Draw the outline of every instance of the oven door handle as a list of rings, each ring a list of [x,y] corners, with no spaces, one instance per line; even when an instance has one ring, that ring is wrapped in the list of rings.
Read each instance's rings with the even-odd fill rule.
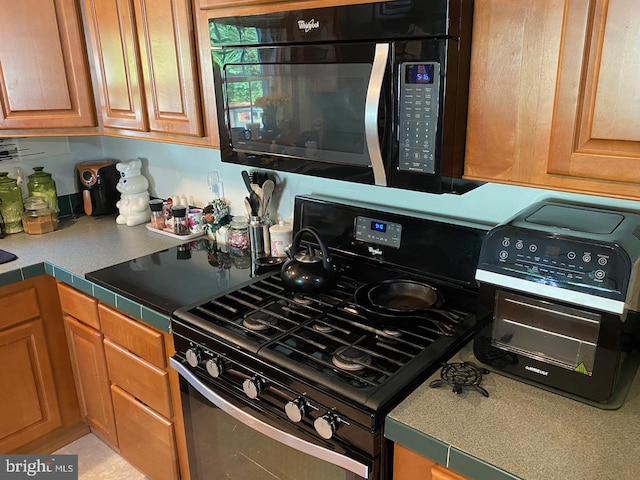
[[[180,361],[169,357],[170,366],[175,370],[195,389],[213,404],[240,422],[252,429],[262,433],[270,438],[297,450],[338,466],[364,478],[369,478],[370,467],[343,455],[299,438],[291,434],[282,431],[252,416],[219,396],[200,380],[185,366]]]
[[[376,44],[372,70],[368,85],[365,106],[365,136],[370,160],[373,171],[375,185],[382,186],[387,186],[387,182],[386,173],[381,151],[380,141],[378,133],[378,113],[385,71],[389,54],[389,43],[380,43]]]

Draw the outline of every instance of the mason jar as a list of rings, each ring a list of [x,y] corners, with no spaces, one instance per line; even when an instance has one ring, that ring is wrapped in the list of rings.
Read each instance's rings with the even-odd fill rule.
[[[8,172],[0,172],[0,213],[2,217],[1,221],[4,223],[5,232],[9,234],[14,233],[23,232],[22,220],[24,211],[21,188],[18,185],[16,180],[8,177]]]

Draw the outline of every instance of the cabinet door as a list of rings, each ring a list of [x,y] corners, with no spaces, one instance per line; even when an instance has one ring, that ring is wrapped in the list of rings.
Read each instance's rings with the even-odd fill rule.
[[[634,52],[640,51],[640,13],[633,0],[542,0],[534,2],[514,2],[510,0],[477,0],[475,4],[465,171],[466,178],[636,199],[640,197],[640,104],[640,94],[637,79],[640,75],[640,65]]]
[[[97,80],[97,88],[101,105],[101,117],[105,127],[119,128],[142,131],[148,131],[148,125],[144,102],[133,5],[133,0],[85,0],[85,7],[88,29],[90,33]]]
[[[68,127],[86,127],[96,125],[90,78],[77,0],[0,0],[0,100],[0,129],[30,129]]]
[[[191,0],[135,0],[135,13],[148,116],[150,131],[196,136],[203,136],[202,117],[197,72],[191,4]]]
[[[115,422],[110,392],[110,382],[108,376],[103,344],[103,336],[100,332],[85,325],[68,315],[64,315],[74,375],[81,411],[86,421],[98,435],[114,446],[118,445],[115,426]]]
[[[54,430],[62,424],[46,339],[41,319],[36,318],[0,332],[0,389],[3,393],[0,397],[0,452],[7,453]]]

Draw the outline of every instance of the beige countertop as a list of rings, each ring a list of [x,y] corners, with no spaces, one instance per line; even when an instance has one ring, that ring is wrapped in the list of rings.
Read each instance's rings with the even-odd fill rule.
[[[511,478],[481,467],[474,468],[468,457],[479,459],[517,477],[533,480],[637,479],[640,474],[640,376],[636,374],[623,406],[616,410],[605,410],[514,380],[493,372],[484,376],[481,384],[491,395],[487,398],[471,388],[456,396],[450,387],[431,388],[428,383],[441,377],[438,371],[392,411],[388,418],[387,436],[440,463],[448,462],[449,468],[472,478]],[[447,457],[438,456],[440,446]],[[450,361],[461,361],[459,354]],[[469,345],[462,352],[470,352]]]
[[[0,265],[0,274],[41,262],[49,262],[74,274],[82,277],[89,272],[183,243],[183,241],[148,231],[144,224],[131,227],[115,224],[115,215],[100,217],[81,216],[76,219],[62,218],[59,230],[40,235],[30,235],[25,233],[11,234],[0,240],[0,249],[14,253],[19,259]]]

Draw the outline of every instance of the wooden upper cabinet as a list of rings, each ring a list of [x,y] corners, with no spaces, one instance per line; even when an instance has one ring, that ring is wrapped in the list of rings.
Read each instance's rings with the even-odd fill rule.
[[[85,0],[85,14],[90,33],[101,107],[101,114],[106,134],[109,128],[196,137],[203,137],[204,131],[191,4],[191,0]]]
[[[33,129],[89,127],[96,125],[96,120],[91,83],[82,30],[79,6],[75,0],[0,0],[0,110],[0,129]]]
[[[533,2],[515,2],[508,0],[476,0],[475,8],[465,176],[469,178],[636,199],[640,198],[640,75],[640,13],[634,0],[545,0]]]
[[[205,10],[212,10],[212,16],[220,17],[223,16],[258,14],[279,11],[296,10],[353,4],[374,3],[382,0],[199,0],[199,8]]]

